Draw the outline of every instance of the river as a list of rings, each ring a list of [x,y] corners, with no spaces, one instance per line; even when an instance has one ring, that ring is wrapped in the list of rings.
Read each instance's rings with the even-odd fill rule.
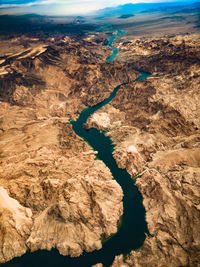
[[[110,138],[104,135],[104,133],[94,128],[87,130],[83,127],[83,125],[91,115],[112,100],[121,86],[128,83],[122,83],[115,88],[108,98],[96,105],[83,110],[76,121],[71,121],[74,132],[86,141],[94,150],[98,152],[97,156],[99,160],[102,160],[110,170],[114,178],[120,185],[123,191],[123,206],[124,210],[120,226],[117,233],[104,242],[101,250],[90,252],[92,253],[84,253],[78,258],[65,257],[59,254],[55,248],[51,251],[37,251],[33,253],[28,252],[20,258],[14,258],[11,262],[1,265],[5,267],[65,267],[89,267],[100,262],[106,267],[111,265],[116,255],[126,254],[141,247],[144,243],[145,237],[148,232],[147,225],[145,218],[145,210],[142,201],[142,197],[135,184],[135,180],[130,176],[126,170],[118,168],[112,154],[114,147]],[[117,37],[125,33],[124,31],[116,30],[108,39],[107,46],[112,49],[112,54],[105,60],[108,62],[115,60],[119,50],[115,47],[112,44]],[[152,74],[149,73],[140,72],[140,76],[136,80],[138,82],[145,79]]]

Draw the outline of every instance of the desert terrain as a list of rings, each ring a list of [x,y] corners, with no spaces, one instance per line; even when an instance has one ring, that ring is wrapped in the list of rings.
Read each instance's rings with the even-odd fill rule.
[[[148,230],[143,246],[126,254],[116,255],[112,266],[163,266],[199,266],[200,258],[200,235],[199,231],[200,209],[200,39],[196,22],[197,18],[195,11],[186,14],[188,19],[184,23],[172,20],[172,16],[162,20],[163,14],[151,15],[138,15],[121,18],[113,18],[113,26],[103,31],[97,31],[95,26],[84,26],[81,33],[65,34],[61,32],[47,36],[45,32],[38,34],[38,29],[33,33],[14,34],[10,31],[8,35],[1,34],[0,55],[0,262],[4,266],[21,266],[9,261],[30,251],[57,249],[64,256],[78,257],[84,252],[91,252],[102,248],[103,237],[109,237],[118,231],[120,219],[123,214],[123,191],[106,165],[96,156],[97,152],[74,132],[70,120],[76,120],[85,108],[96,105],[108,97],[116,86],[123,84],[111,102],[94,113],[84,125],[85,129],[95,128],[105,133],[115,145],[113,155],[119,168],[127,170],[142,196]],[[109,36],[115,33],[116,28],[128,31],[112,44],[120,50],[114,62],[105,62],[112,50],[105,45]],[[141,81],[135,81],[141,71],[151,73],[150,77]],[[74,20],[73,28],[81,22]],[[90,18],[86,23],[91,23],[95,18]],[[95,266],[103,266],[101,261]],[[158,25],[157,21],[165,21]]]

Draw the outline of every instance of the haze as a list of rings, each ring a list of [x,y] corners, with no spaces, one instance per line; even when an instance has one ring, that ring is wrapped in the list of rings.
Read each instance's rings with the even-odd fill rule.
[[[6,0],[2,0],[0,4],[0,14],[16,14],[33,13],[45,15],[83,15],[88,14],[97,10],[102,9],[108,7],[112,7],[129,3],[143,3],[164,2],[174,2],[171,0],[137,0],[133,1],[127,0],[100,0],[96,1],[90,0],[73,0],[75,1],[69,0],[70,1],[62,0]],[[179,0],[175,2],[193,2],[189,0],[179,1]]]

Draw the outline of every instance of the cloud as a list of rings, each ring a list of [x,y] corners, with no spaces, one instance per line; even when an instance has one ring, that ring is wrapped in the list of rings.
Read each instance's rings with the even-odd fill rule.
[[[78,6],[82,8],[84,7],[86,8],[90,8],[91,6],[96,7],[94,6],[102,8],[120,5],[128,3],[133,3],[144,2],[146,1],[138,0],[131,1],[129,0],[100,0],[96,1],[92,0],[46,0],[26,0],[22,1],[12,0],[2,0],[0,4],[0,8],[4,8],[23,7],[29,7],[37,5],[52,5],[52,4],[56,5],[56,4],[64,6]],[[152,0],[148,0],[145,2],[155,2],[156,0],[151,1]],[[164,1],[162,0],[157,0],[158,1]]]
[[[47,14],[72,15],[85,14],[107,7],[111,7],[121,5],[128,3],[138,3],[145,2],[149,3],[154,2],[170,2],[174,0],[131,0],[133,1],[127,0],[1,0],[0,9],[4,10],[4,13],[32,13]]]
[[[4,4],[0,4],[0,8],[6,8],[21,7],[30,7],[36,5],[47,5],[59,3],[63,3],[62,2],[58,0],[59,1],[53,0],[44,0],[40,1],[37,1],[25,3],[18,3]]]
[[[107,7],[116,6],[121,4],[130,3],[134,3],[137,1],[123,0],[100,0],[96,1],[92,0],[51,0],[19,1],[14,0],[8,1],[9,0],[4,0],[0,6],[1,9],[14,10],[18,9],[21,11],[29,9],[35,12],[36,10],[37,12],[36,7],[41,6],[48,6],[48,8],[52,13],[54,8],[54,13],[60,12],[64,13],[73,14],[83,14]]]

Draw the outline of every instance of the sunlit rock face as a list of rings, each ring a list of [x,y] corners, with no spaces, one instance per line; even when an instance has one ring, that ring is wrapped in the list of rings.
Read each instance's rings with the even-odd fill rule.
[[[28,248],[32,251],[40,249],[48,249],[57,248],[61,254],[65,255],[78,256],[84,251],[90,251],[101,248],[101,234],[109,235],[117,231],[117,223],[123,211],[122,202],[122,191],[119,185],[114,181],[108,168],[100,161],[95,159],[95,154],[88,145],[75,135],[70,126],[60,122],[58,117],[47,122],[38,120],[30,124],[29,120],[25,125],[16,129],[9,129],[3,132],[1,138],[2,149],[1,158],[1,184],[4,188],[1,192],[5,203],[1,201],[2,220],[1,221],[3,238],[1,260],[2,262],[7,261],[14,257],[25,253]],[[25,119],[21,113],[24,123]]]
[[[112,266],[198,266],[199,258],[200,237],[199,233],[200,203],[200,170],[199,166],[200,158],[200,104],[200,67],[199,63],[200,55],[199,51],[200,43],[198,36],[186,36],[169,38],[136,40],[125,44],[119,44],[120,50],[118,60],[128,61],[134,66],[143,70],[152,72],[152,76],[141,82],[132,82],[120,88],[116,96],[108,105],[104,107],[89,119],[87,127],[95,127],[106,131],[116,145],[113,154],[120,168],[126,168],[131,175],[138,177],[136,183],[143,197],[143,201],[146,211],[146,218],[150,234],[145,241],[143,247],[137,251],[133,251],[127,256],[117,256]],[[106,118],[107,125],[102,123],[101,117]]]
[[[27,248],[26,244],[26,240],[30,234],[32,225],[33,224],[32,217],[32,213],[31,209],[23,207],[18,201],[14,199],[9,196],[7,190],[1,186],[0,189],[0,234],[1,238],[0,244],[1,248],[0,261],[3,262],[8,261],[14,257],[20,256],[26,252]]]
[[[200,142],[199,130],[200,106],[199,40],[194,36],[186,36],[169,38],[133,40],[125,44],[119,43],[120,52],[115,63],[104,63],[110,51],[94,39],[76,40],[69,37],[59,44],[51,45],[40,45],[31,50],[15,51],[0,62],[0,95],[1,99],[0,120],[0,212],[1,216],[0,225],[0,261],[5,262],[30,250],[57,248],[62,255],[78,256],[84,251],[91,251],[101,248],[101,235],[109,235],[117,231],[117,223],[123,212],[122,201],[123,195],[120,186],[114,181],[108,168],[95,157],[95,152],[72,131],[71,125],[65,124],[71,119],[75,119],[84,108],[98,103],[108,96],[115,86],[125,82],[130,84],[121,87],[113,101],[94,114],[85,127],[95,127],[106,132],[116,145],[113,155],[120,168],[126,168],[130,175],[138,177],[136,183],[143,197],[149,231],[151,235],[147,237],[142,248],[125,257],[121,255],[116,257],[112,266],[198,266],[200,241],[199,232],[199,194],[200,172],[199,168]],[[152,72],[152,76],[141,82],[133,82],[139,73],[134,69]]]
[[[0,261],[4,262],[23,254],[29,249],[33,251],[40,249],[48,249],[57,248],[62,255],[79,256],[84,251],[88,252],[101,248],[102,235],[109,236],[117,231],[117,223],[123,212],[122,200],[123,196],[121,188],[113,178],[108,168],[101,161],[96,159],[95,152],[80,138],[73,131],[71,125],[67,124],[70,119],[75,119],[86,106],[95,104],[107,97],[116,85],[137,78],[137,72],[132,67],[122,63],[103,63],[110,50],[92,41],[76,40],[68,39],[54,46],[44,45],[29,51],[22,51],[6,57],[1,66],[5,71],[0,74],[1,93],[0,126],[0,141],[1,151],[0,180],[2,200],[0,206],[2,219],[1,226]]]

